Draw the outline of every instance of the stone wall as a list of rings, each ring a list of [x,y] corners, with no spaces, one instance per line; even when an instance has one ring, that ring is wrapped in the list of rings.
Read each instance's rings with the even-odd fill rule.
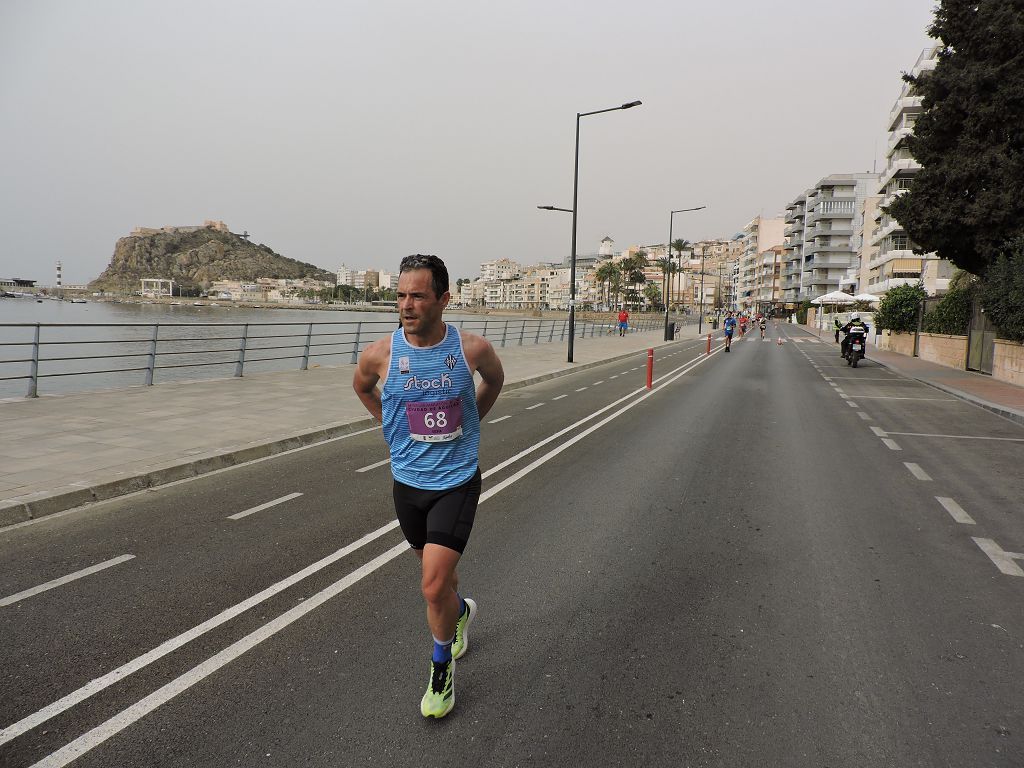
[[[996,340],[993,364],[993,378],[1020,386],[1024,386],[1024,345],[1016,342],[1004,340]]]
[[[882,350],[885,350],[909,356],[913,356],[914,340],[914,333],[894,333],[888,330],[884,330],[877,338],[877,347]]]
[[[966,370],[967,352],[967,336],[921,333],[919,345],[919,357],[924,360],[960,370]]]

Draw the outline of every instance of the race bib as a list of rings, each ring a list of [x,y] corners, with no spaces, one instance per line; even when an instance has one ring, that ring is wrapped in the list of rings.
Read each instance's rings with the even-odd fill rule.
[[[430,402],[406,403],[406,414],[411,439],[422,442],[445,442],[457,439],[462,435],[462,402],[460,398]]]

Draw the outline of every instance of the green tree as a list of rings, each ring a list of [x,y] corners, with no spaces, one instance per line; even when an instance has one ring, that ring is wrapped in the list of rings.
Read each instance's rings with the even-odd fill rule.
[[[663,309],[662,298],[663,295],[661,289],[655,283],[647,283],[644,288],[643,292],[648,304],[650,304],[652,308],[659,310]]]
[[[596,273],[597,280],[605,287],[605,304],[610,306],[610,297],[612,288],[614,288],[616,299],[618,294],[621,272],[618,265],[609,259],[597,266]]]
[[[952,288],[944,295],[935,308],[925,314],[922,323],[922,327],[925,332],[952,335],[965,335],[971,318],[974,295],[974,286],[969,286],[964,288]]]
[[[917,328],[917,322],[920,303],[927,295],[921,283],[916,283],[897,286],[888,291],[880,303],[879,308],[874,317],[878,329],[886,329],[896,332],[914,332]]]
[[[681,291],[681,287],[678,281],[682,279],[682,262],[683,252],[691,247],[691,242],[685,239],[677,238],[672,241],[670,245],[671,249],[676,252],[678,262],[676,266],[676,271],[679,276],[677,280],[676,290],[671,293],[678,296]]]
[[[673,260],[668,257],[663,257],[655,260],[655,264],[662,270],[662,291],[661,295],[664,299],[666,305],[669,301],[669,287],[672,276],[676,271],[676,266]]]
[[[995,259],[984,279],[979,285],[980,297],[986,312],[998,329],[1001,337],[1024,343],[1024,237],[1017,237],[1012,240]]]
[[[619,266],[623,276],[623,280],[632,287],[626,290],[627,300],[639,304],[640,292],[638,286],[647,281],[642,269],[648,266],[647,253],[640,249],[637,253],[622,260]]]
[[[1006,241],[1024,231],[1024,96],[1024,6],[1020,0],[940,0],[928,34],[940,41],[937,66],[919,77],[903,76],[922,99],[923,110],[908,141],[909,151],[922,167],[913,178],[910,189],[884,210],[896,218],[923,251],[934,251],[963,269],[983,277]]]

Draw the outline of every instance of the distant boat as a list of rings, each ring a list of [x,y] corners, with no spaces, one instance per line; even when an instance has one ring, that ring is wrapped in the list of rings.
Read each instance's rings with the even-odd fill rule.
[[[83,304],[88,303],[87,300],[80,298],[72,298],[74,299],[70,299],[70,303]]]
[[[193,306],[203,306],[205,305],[201,302],[193,302]]]

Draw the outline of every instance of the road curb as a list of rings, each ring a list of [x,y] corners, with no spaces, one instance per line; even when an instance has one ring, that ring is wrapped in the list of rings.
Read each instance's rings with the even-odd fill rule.
[[[257,460],[298,448],[312,445],[370,427],[378,423],[373,418],[366,417],[323,426],[270,441],[235,447],[223,452],[194,457],[180,463],[163,466],[89,487],[68,487],[53,493],[42,492],[11,500],[0,508],[0,528],[42,518],[72,509],[109,500]],[[643,355],[646,351],[641,349],[593,362],[574,364],[570,367],[507,383],[502,391],[509,391],[639,355]],[[661,340],[651,343],[651,348],[689,341],[694,339],[677,339],[670,342]]]

